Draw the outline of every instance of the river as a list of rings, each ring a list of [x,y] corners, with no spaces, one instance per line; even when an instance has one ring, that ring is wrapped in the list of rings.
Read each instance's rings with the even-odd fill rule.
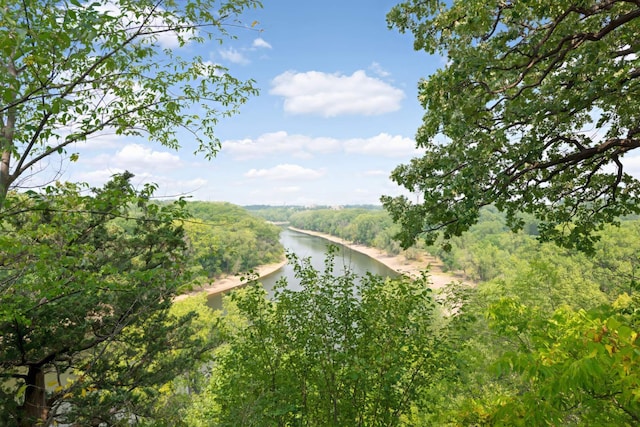
[[[318,270],[323,271],[327,246],[332,243],[325,239],[283,228],[280,237],[280,241],[287,251],[294,253],[300,258],[311,257],[311,264]],[[334,243],[340,249],[335,257],[335,274],[342,274],[346,269],[362,276],[367,272],[388,277],[396,277],[397,273],[379,262],[365,255]],[[296,279],[291,265],[287,264],[270,275],[263,277],[260,281],[270,295],[277,280],[284,276],[287,280],[289,289],[296,290],[300,289]],[[208,305],[215,309],[220,309],[222,305],[222,296],[219,294],[209,295]]]

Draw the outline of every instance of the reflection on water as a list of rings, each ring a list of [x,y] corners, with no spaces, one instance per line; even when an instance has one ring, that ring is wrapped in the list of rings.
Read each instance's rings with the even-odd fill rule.
[[[312,266],[320,271],[324,270],[326,247],[332,243],[324,239],[283,228],[279,239],[287,251],[294,253],[300,258],[310,258]],[[335,256],[335,274],[341,274],[346,270],[351,271],[360,276],[367,272],[388,277],[394,277],[398,274],[384,265],[367,256],[343,246],[338,246],[339,249]],[[296,290],[300,288],[294,274],[293,267],[288,264],[260,280],[270,294],[276,282],[281,277],[286,277],[289,289]],[[222,305],[221,295],[211,295],[209,299],[209,306],[215,309],[220,309]]]

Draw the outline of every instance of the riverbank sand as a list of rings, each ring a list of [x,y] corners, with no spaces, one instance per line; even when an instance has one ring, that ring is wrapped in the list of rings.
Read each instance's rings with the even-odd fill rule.
[[[466,284],[470,284],[460,276],[448,272],[444,272],[442,268],[442,262],[435,257],[425,252],[418,255],[417,259],[407,259],[403,254],[395,255],[391,255],[380,249],[353,243],[343,239],[324,233],[290,227],[291,230],[319,237],[338,244],[342,245],[376,260],[391,269],[399,273],[415,279],[419,277],[424,270],[429,269],[428,275],[431,282],[431,288],[436,289],[441,288],[453,282],[462,282]]]
[[[293,231],[315,236],[342,245],[372,258],[383,264],[394,271],[412,278],[417,278],[424,270],[429,269],[429,278],[433,289],[441,288],[452,282],[456,281],[469,284],[462,277],[443,271],[441,261],[425,252],[421,254],[415,259],[407,259],[403,254],[395,255],[390,255],[379,249],[350,242],[328,234],[307,230],[289,227]],[[204,292],[208,295],[218,294],[241,286],[247,282],[240,280],[243,275],[225,275],[211,283],[184,294],[178,296],[174,299],[178,301],[192,295]],[[286,259],[281,262],[259,266],[255,270],[259,279],[276,271],[286,264]]]
[[[243,274],[233,275],[225,275],[219,278],[216,278],[214,282],[195,289],[187,293],[179,295],[174,298],[174,301],[179,301],[190,296],[199,294],[204,292],[208,295],[218,294],[238,287],[247,283],[241,279],[247,275],[244,272]],[[259,279],[273,273],[285,265],[288,261],[282,260],[281,262],[263,265],[255,268],[254,271],[257,275]]]

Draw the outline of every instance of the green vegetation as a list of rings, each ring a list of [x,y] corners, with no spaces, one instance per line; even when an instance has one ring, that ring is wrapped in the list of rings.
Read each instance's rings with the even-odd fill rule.
[[[168,311],[177,289],[189,280],[184,230],[178,224],[185,216],[183,201],[159,207],[148,202],[154,187],[148,186],[137,192],[129,182],[130,174],[116,176],[102,188],[92,190],[88,196],[85,186],[62,184],[45,188],[43,193],[8,194],[2,212],[0,243],[2,254],[0,258],[0,343],[0,374],[4,380],[0,388],[0,423],[7,426],[40,424],[37,420],[52,420],[47,422],[90,424],[94,418],[112,424],[123,417],[144,416],[154,404],[157,387],[169,381],[179,373],[199,366],[198,358],[180,349],[189,348],[197,354],[203,350],[194,330],[191,315],[176,317]],[[135,217],[131,212],[132,205],[136,210]]]
[[[308,207],[296,205],[290,206],[279,206],[257,205],[242,206],[255,215],[270,221],[277,222],[288,222],[292,216],[300,212],[308,211],[323,210],[336,209],[335,207],[327,206],[322,206]],[[382,209],[380,205],[347,205],[339,207],[339,209],[357,209],[378,211]]]
[[[189,242],[192,257],[200,266],[208,278],[214,277],[224,273],[231,274],[248,271],[257,266],[280,261],[283,257],[284,250],[279,242],[280,228],[256,218],[240,207],[227,203],[201,202],[189,202],[185,208],[194,216],[184,226]]]
[[[0,281],[3,287],[0,309],[0,329],[2,348],[0,355],[0,374],[4,380],[0,387],[0,422],[4,425],[31,425],[39,418],[63,423],[89,424],[95,420],[112,423],[125,416],[175,425],[178,408],[186,406],[189,401],[182,390],[196,393],[202,388],[201,367],[212,360],[214,346],[220,342],[218,329],[213,328],[217,317],[206,305],[206,300],[196,298],[171,306],[172,297],[204,271],[209,276],[222,272],[233,273],[282,258],[282,248],[278,241],[279,229],[249,215],[244,209],[225,203],[149,203],[155,187],[149,186],[138,192],[129,183],[130,173],[116,177],[102,189],[92,189],[88,196],[84,185],[62,184],[46,188],[44,193],[9,194],[4,205],[1,238]],[[162,402],[173,407],[171,412],[156,401],[162,391]]]
[[[248,206],[243,207],[256,216],[263,218],[269,221],[278,222],[285,222],[289,221],[290,216],[298,212],[306,209],[300,206],[295,206],[279,207],[260,205],[252,205]]]
[[[251,286],[228,297],[225,307],[228,312],[219,327],[226,343],[216,350],[216,362],[207,388],[194,402],[186,417],[186,426],[230,426],[301,425],[318,426],[397,425],[415,409],[416,398],[449,374],[452,334],[448,334],[449,322],[440,316],[430,291],[423,280],[411,281],[405,278],[390,280],[370,275],[359,281],[352,274],[336,278],[333,274],[333,257],[330,252],[323,272],[313,269],[307,260],[291,259],[295,264],[296,278],[304,288],[298,292],[287,290],[284,278],[273,300],[268,300],[261,286]]]
[[[159,391],[184,372],[198,373],[212,345],[197,312],[172,312],[169,307],[178,290],[190,281],[192,268],[183,223],[187,215],[183,201],[161,205],[150,203],[155,186],[149,185],[138,191],[131,185],[129,172],[116,175],[103,187],[91,189],[80,183],[58,183],[23,193],[18,192],[39,171],[48,179],[61,170],[38,171],[43,166],[79,162],[79,154],[70,151],[78,142],[91,146],[95,137],[105,133],[122,136],[147,136],[150,142],[176,149],[180,147],[178,130],[187,132],[195,143],[194,149],[210,159],[220,147],[214,131],[218,120],[234,113],[256,91],[252,81],[237,80],[227,70],[198,56],[186,60],[160,42],[165,35],[180,45],[190,44],[192,49],[206,40],[224,41],[244,10],[260,6],[260,2],[248,0],[187,0],[183,1],[117,0],[102,2],[31,0],[24,1],[0,0],[0,255],[0,423],[4,426],[101,425],[124,425],[148,422],[155,426],[170,416],[157,408]]]
[[[292,257],[302,291],[287,291],[285,278],[271,301],[260,286],[250,286],[225,298],[226,315],[210,330],[222,344],[216,348],[210,373],[190,390],[189,399],[174,396],[181,390],[173,388],[173,399],[183,402],[178,419],[186,426],[245,425],[565,425],[636,425],[640,415],[638,325],[640,309],[635,272],[640,258],[639,220],[623,221],[620,228],[605,229],[593,256],[538,241],[534,236],[508,231],[503,215],[492,209],[483,209],[480,222],[459,239],[453,240],[449,263],[464,263],[470,256],[463,252],[465,243],[493,269],[485,274],[491,279],[472,288],[455,285],[435,295],[427,288],[428,278],[411,282],[404,278],[390,280],[370,275],[359,280],[351,274],[334,278],[331,256],[323,272],[314,270],[307,261]],[[328,212],[316,211],[322,217]]]
[[[446,58],[446,65],[419,83],[419,99],[425,109],[424,121],[416,136],[416,143],[426,154],[394,169],[392,179],[420,197],[421,203],[412,203],[408,197],[383,197],[383,204],[402,227],[400,237],[404,246],[409,246],[418,238],[433,242],[440,232],[447,238],[459,235],[477,221],[481,206],[493,205],[507,214],[507,225],[516,231],[521,228],[520,214],[533,214],[539,221],[540,238],[591,251],[594,241],[593,233],[622,216],[640,212],[640,182],[628,173],[625,154],[640,147],[640,74],[638,66],[640,18],[638,2],[615,0],[470,1],[408,0],[394,7],[388,16],[389,25],[413,34],[415,49],[439,54]]]
[[[9,189],[41,160],[65,153],[71,162],[78,161],[78,153],[66,153],[75,143],[85,142],[91,145],[91,137],[106,131],[111,134],[145,136],[151,141],[172,148],[180,148],[177,129],[186,129],[197,144],[196,150],[211,159],[220,147],[214,129],[220,118],[233,114],[249,97],[257,93],[252,81],[244,82],[233,77],[224,67],[208,64],[205,58],[198,56],[186,60],[160,43],[161,36],[172,38],[181,46],[189,43],[193,49],[206,40],[222,41],[231,37],[229,26],[239,23],[239,16],[245,9],[259,7],[261,2],[249,0],[192,0],[158,3],[152,0],[112,0],[107,8],[100,2],[33,0],[26,1],[0,0],[3,20],[0,24],[0,118],[2,129],[0,136],[0,208]]]
[[[396,168],[391,178],[423,200],[414,204],[406,197],[382,197],[383,204],[401,228],[398,236],[406,248],[420,238],[445,250],[439,254],[450,268],[461,269],[478,280],[489,280],[459,299],[457,315],[475,317],[459,347],[460,375],[442,383],[442,393],[452,397],[433,413],[415,414],[420,425],[637,425],[640,420],[640,383],[638,379],[638,303],[636,270],[639,254],[637,221],[619,223],[624,215],[638,213],[640,182],[626,172],[623,155],[640,146],[638,43],[633,41],[640,30],[640,10],[636,1],[573,1],[505,2],[465,1],[442,2],[409,0],[395,6],[388,16],[388,24],[415,36],[414,48],[446,56],[447,65],[420,83],[420,99],[427,112],[415,139],[426,155]],[[504,226],[519,233],[505,233]]]
[[[277,230],[232,205],[196,202],[151,203],[155,186],[134,189],[129,172],[116,175],[100,189],[72,183],[50,185],[38,191],[16,192],[15,183],[35,164],[106,128],[127,136],[145,132],[157,143],[177,148],[176,127],[199,130],[199,150],[212,156],[218,148],[212,128],[218,118],[234,111],[255,89],[197,58],[192,62],[157,63],[155,31],[171,31],[181,43],[201,41],[192,29],[206,27],[212,37],[225,36],[224,22],[258,2],[239,0],[219,4],[212,1],[162,2],[115,0],[115,16],[100,12],[99,3],[0,0],[3,20],[0,26],[0,121],[0,350],[0,424],[8,426],[96,425],[201,426],[448,426],[471,425],[526,426],[632,426],[640,424],[640,219],[621,219],[621,215],[640,211],[638,181],[624,173],[623,154],[640,146],[638,43],[640,9],[636,1],[586,1],[406,1],[391,10],[389,24],[416,35],[416,48],[448,55],[445,68],[421,83],[421,99],[428,111],[417,138],[426,155],[394,171],[394,180],[425,198],[415,205],[404,198],[383,198],[386,211],[366,209],[323,210],[263,209],[263,215],[395,252],[400,249],[391,237],[399,234],[405,247],[423,237],[449,269],[461,270],[481,283],[471,288],[454,284],[436,294],[428,289],[428,279],[334,276],[332,252],[322,272],[292,255],[301,291],[290,291],[284,278],[271,301],[257,284],[225,297],[225,315],[207,308],[204,295],[173,304],[173,297],[199,273],[210,277],[278,259]],[[185,112],[194,103],[201,107],[199,118]],[[115,101],[96,104],[95,95]]]
[[[331,209],[320,209],[300,211],[291,215],[289,221],[291,225],[298,228],[330,234],[356,243],[379,248],[396,255],[401,252],[400,245],[393,239],[399,228],[394,225],[388,213],[379,209],[346,208],[337,210]]]

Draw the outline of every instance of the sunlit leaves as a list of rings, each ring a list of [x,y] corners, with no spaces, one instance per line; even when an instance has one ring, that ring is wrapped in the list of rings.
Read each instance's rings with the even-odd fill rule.
[[[170,315],[168,309],[177,288],[188,280],[185,239],[178,221],[184,217],[182,202],[160,206],[148,204],[153,188],[147,187],[137,192],[129,182],[131,174],[117,175],[103,187],[88,192],[85,185],[59,184],[23,194],[10,193],[0,221],[2,250],[0,258],[0,327],[3,350],[0,354],[0,372],[3,377],[15,379],[3,392],[13,393],[13,397],[2,401],[2,411],[26,422],[29,417],[47,415],[59,422],[90,420],[94,417],[117,418],[128,412],[144,411],[154,403],[150,398],[156,388],[200,359],[192,353],[178,350],[188,345],[195,349],[207,345],[205,338],[194,335],[190,327],[195,315]],[[30,389],[44,387],[45,383],[25,375],[26,371],[51,375],[60,381],[46,394],[46,401],[28,398]],[[15,400],[28,400],[25,406],[6,404]],[[28,392],[20,397],[20,389],[24,384]]]
[[[221,274],[236,274],[266,264],[277,262],[283,259],[284,251],[279,241],[280,228],[253,217],[243,208],[227,203],[201,202],[193,202],[186,204],[189,211],[195,217],[184,223],[184,227],[193,260],[199,264],[207,278],[217,277]]]
[[[527,380],[527,387],[521,394],[512,396],[500,406],[493,409],[492,422],[513,425],[527,425],[541,423],[579,425],[586,423],[601,425],[633,425],[640,415],[640,405],[639,401],[640,379],[637,375],[640,361],[640,351],[637,340],[638,334],[637,297],[622,296],[613,306],[604,306],[586,311],[575,311],[565,307],[559,309],[547,320],[538,319],[528,332],[531,342],[527,352],[506,354],[502,363],[503,370],[520,373]],[[500,333],[508,337],[514,333],[503,329]],[[498,317],[505,319],[509,316],[504,313]]]
[[[176,148],[181,145],[179,133],[186,130],[206,157],[214,156],[219,148],[214,129],[219,119],[235,113],[248,97],[257,93],[252,81],[239,80],[220,68],[207,66],[206,61],[182,48],[214,39],[227,39],[234,36],[228,29],[239,22],[239,16],[245,9],[258,7],[261,3],[252,0],[165,2],[119,0],[106,3],[46,1],[27,1],[19,4],[2,1],[0,7],[3,11],[0,65],[3,71],[0,75],[0,117],[5,133],[2,137],[2,151],[14,152],[16,159],[0,177],[0,192],[3,196],[15,180],[41,159],[65,150],[71,143],[86,141],[89,136],[103,132],[145,137],[164,146]]]
[[[196,402],[189,416],[191,424],[242,425],[400,425],[402,419],[418,401],[419,392],[445,374],[449,348],[430,291],[423,280],[411,281],[405,278],[390,280],[370,275],[358,279],[350,273],[333,277],[333,258],[330,254],[323,273],[313,269],[307,260],[292,259],[302,291],[279,290],[272,301],[267,300],[265,291],[253,285],[232,295],[227,306],[229,317],[224,319],[222,324],[228,343],[217,351],[216,366],[208,391]]]
[[[423,124],[416,135],[417,144],[427,149],[425,156],[397,168],[392,175],[393,179],[424,201],[415,203],[401,197],[383,197],[383,203],[403,229],[399,236],[406,247],[422,236],[431,244],[440,232],[446,238],[459,235],[477,221],[478,208],[492,203],[514,220],[519,212],[531,213],[541,221],[539,238],[592,252],[595,242],[594,231],[622,215],[638,212],[640,185],[628,172],[622,155],[640,146],[637,102],[640,98],[637,67],[638,43],[631,41],[640,29],[638,5],[623,1],[583,3],[567,0],[538,2],[456,1],[446,5],[435,1],[405,1],[394,8],[387,17],[391,26],[414,34],[416,48],[446,56],[446,65],[419,84],[419,98],[426,111]],[[509,222],[510,227],[519,229],[518,221]]]

